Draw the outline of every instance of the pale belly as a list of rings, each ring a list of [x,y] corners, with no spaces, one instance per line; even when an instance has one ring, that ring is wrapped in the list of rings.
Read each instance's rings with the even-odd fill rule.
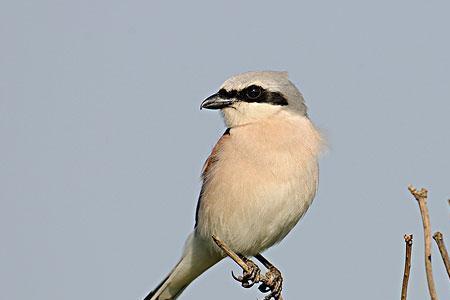
[[[313,199],[316,191],[318,170],[316,160],[300,164],[296,161],[288,168],[282,168],[285,173],[280,173],[272,164],[259,166],[249,165],[237,173],[234,167],[238,162],[218,167],[216,172],[207,183],[203,192],[203,198],[199,208],[198,216],[197,233],[206,239],[210,239],[211,235],[215,235],[224,242],[233,250],[238,253],[251,256],[261,252],[282,240],[297,223],[307,210]]]

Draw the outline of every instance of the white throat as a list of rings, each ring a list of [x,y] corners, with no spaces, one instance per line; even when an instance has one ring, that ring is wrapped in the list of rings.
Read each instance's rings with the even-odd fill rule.
[[[225,123],[228,128],[232,128],[238,126],[240,126],[257,122],[262,121],[266,119],[274,117],[279,114],[284,110],[283,106],[279,106],[263,103],[246,103],[238,102],[229,107],[222,110],[222,114]]]

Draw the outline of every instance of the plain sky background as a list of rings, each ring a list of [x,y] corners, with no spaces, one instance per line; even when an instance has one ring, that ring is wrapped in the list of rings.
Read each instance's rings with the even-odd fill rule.
[[[44,1],[0,0],[0,300],[33,299],[138,299],[154,288],[178,260],[185,238],[193,228],[195,208],[200,186],[200,170],[211,149],[225,128],[217,111],[199,111],[200,102],[215,91],[228,76],[248,70],[287,70],[306,98],[311,118],[326,134],[331,149],[321,161],[320,191],[306,216],[282,243],[265,253],[282,271],[285,278],[285,299],[399,299],[404,259],[403,233],[414,233],[413,266],[408,299],[428,299],[423,262],[422,231],[418,206],[405,189],[409,183],[430,189],[429,205],[433,229],[443,231],[450,247],[449,207],[446,200],[450,197],[450,5],[448,1],[221,1]],[[254,299],[263,297],[256,289],[244,290],[230,277],[230,270],[239,270],[228,258],[207,272],[187,289],[180,299]],[[435,278],[441,299],[450,299],[450,286],[436,248],[433,243]]]

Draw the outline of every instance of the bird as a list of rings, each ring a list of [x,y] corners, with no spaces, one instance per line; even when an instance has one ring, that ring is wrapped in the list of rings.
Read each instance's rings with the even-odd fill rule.
[[[220,110],[226,129],[213,148],[203,167],[201,174],[202,184],[195,215],[195,225],[185,244],[181,259],[158,286],[143,299],[146,300],[176,300],[191,282],[226,256],[214,242],[212,235],[218,238],[247,262],[252,271],[236,279],[242,282],[242,286],[250,287],[260,269],[249,259],[253,256],[266,265],[273,267],[260,253],[278,243],[288,234],[304,215],[310,206],[317,192],[319,175],[318,161],[326,143],[321,133],[309,118],[306,105],[302,94],[290,80],[287,71],[252,71],[235,75],[226,80],[216,93],[206,98],[201,104],[200,109]],[[279,279],[274,290],[266,299],[279,298],[281,291],[281,283]],[[276,275],[279,271],[274,267],[269,270]]]

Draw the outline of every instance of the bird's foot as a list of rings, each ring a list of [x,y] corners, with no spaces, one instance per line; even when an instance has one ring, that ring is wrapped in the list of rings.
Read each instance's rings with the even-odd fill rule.
[[[270,291],[270,294],[265,297],[264,300],[268,300],[272,299],[272,298],[276,300],[280,299],[281,295],[283,278],[282,277],[281,273],[276,267],[272,266],[268,269],[268,270],[266,274],[260,278],[261,284],[258,288],[261,292],[266,293]]]
[[[243,270],[243,275],[241,276],[236,277],[232,271],[232,277],[239,282],[240,282],[242,287],[246,288],[250,288],[256,283],[261,282],[260,269],[253,261],[245,257],[241,257],[242,259],[246,264],[248,268],[248,271]]]

